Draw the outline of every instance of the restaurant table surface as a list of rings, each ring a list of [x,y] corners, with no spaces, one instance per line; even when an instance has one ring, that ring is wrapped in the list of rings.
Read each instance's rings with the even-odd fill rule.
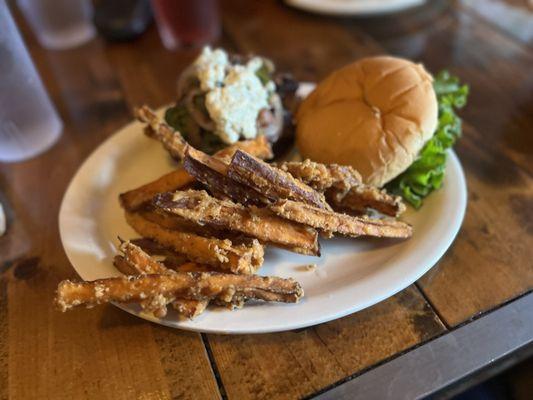
[[[468,208],[460,234],[442,259],[420,280],[385,301],[350,316],[302,330],[270,334],[229,336],[188,332],[163,327],[127,314],[111,305],[60,313],[51,304],[58,281],[77,277],[60,244],[57,219],[60,202],[70,179],[86,157],[105,139],[132,119],[132,108],[143,103],[158,107],[174,100],[177,75],[198,55],[195,49],[170,52],[163,48],[154,25],[135,42],[109,43],[100,38],[73,50],[48,51],[40,47],[16,10],[16,17],[42,78],[66,125],[62,137],[50,151],[29,161],[0,165],[0,198],[8,217],[8,232],[0,240],[0,399],[54,398],[143,399],[185,398],[190,399],[291,399],[310,397],[365,374],[490,314],[492,310],[530,293],[533,283],[533,94],[532,13],[526,2],[497,0],[431,1],[424,6],[392,16],[376,18],[336,18],[313,15],[287,7],[280,1],[234,1],[222,1],[223,37],[215,44],[234,52],[262,54],[272,59],[281,71],[291,71],[299,80],[318,81],[331,71],[364,56],[391,54],[422,62],[431,72],[447,68],[471,86],[469,105],[460,113],[464,119],[464,135],[455,148],[465,170],[468,187]],[[512,18],[518,8],[526,19]]]

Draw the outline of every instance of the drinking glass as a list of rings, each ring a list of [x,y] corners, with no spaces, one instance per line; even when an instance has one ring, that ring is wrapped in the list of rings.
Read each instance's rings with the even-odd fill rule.
[[[88,0],[17,0],[18,5],[24,14],[36,36],[40,44],[44,47],[50,49],[66,49],[78,46],[92,39],[95,35],[95,29],[92,23],[92,3]]]
[[[53,145],[60,135],[62,128],[62,123],[43,85],[10,13],[5,0],[0,0],[0,161],[18,161],[32,157],[44,151]]]
[[[204,45],[217,40],[221,32],[221,25],[217,0],[152,0],[152,4],[160,36],[165,47],[170,50],[175,50],[181,47],[188,46],[194,47]]]

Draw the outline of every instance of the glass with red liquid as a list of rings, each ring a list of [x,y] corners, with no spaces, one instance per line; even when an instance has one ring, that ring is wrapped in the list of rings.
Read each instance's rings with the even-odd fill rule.
[[[192,47],[201,46],[217,40],[221,32],[221,25],[219,13],[218,0],[152,0],[153,8],[160,36],[165,47],[170,50],[175,50],[181,47]]]

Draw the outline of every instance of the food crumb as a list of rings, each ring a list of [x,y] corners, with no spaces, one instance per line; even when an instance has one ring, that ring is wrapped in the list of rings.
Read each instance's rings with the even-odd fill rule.
[[[297,270],[305,272],[306,271],[315,271],[317,268],[317,264],[307,264],[305,265],[297,266],[296,268]]]

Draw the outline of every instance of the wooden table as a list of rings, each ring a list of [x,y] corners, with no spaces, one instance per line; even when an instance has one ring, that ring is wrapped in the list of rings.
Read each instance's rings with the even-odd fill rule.
[[[291,71],[301,80],[319,80],[336,68],[363,56],[388,53],[421,61],[432,71],[448,68],[472,86],[469,106],[462,112],[465,122],[464,136],[456,148],[468,180],[469,205],[461,232],[442,260],[419,281],[394,296],[370,308],[347,317],[307,329],[274,334],[231,336],[198,334],[165,328],[129,315],[112,306],[61,313],[52,308],[52,297],[58,280],[77,277],[65,255],[59,239],[57,220],[59,204],[69,180],[90,152],[117,129],[131,120],[131,108],[144,102],[157,107],[173,100],[177,75],[197,55],[194,50],[171,53],[163,49],[154,26],[136,42],[111,44],[99,39],[70,51],[46,51],[39,46],[21,21],[22,30],[40,73],[66,125],[58,145],[43,155],[24,163],[0,165],[0,198],[8,213],[9,231],[0,240],[0,399],[54,398],[143,399],[189,398],[270,399],[294,399],[322,394],[327,398],[351,397],[358,393],[368,397],[408,398],[430,393],[532,341],[533,242],[533,40],[511,17],[513,9],[521,6],[531,25],[532,17],[525,1],[466,0],[455,3],[433,1],[421,8],[383,19],[336,19],[311,15],[288,8],[278,1],[222,1],[224,33],[219,45],[231,50],[262,54],[272,58],[280,69]]]

